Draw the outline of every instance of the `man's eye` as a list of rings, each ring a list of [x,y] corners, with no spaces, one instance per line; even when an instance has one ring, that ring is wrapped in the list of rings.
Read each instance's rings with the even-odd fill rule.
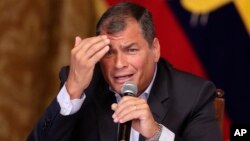
[[[135,49],[131,48],[132,49],[128,49],[128,52],[131,54],[135,54],[138,50],[139,49]]]

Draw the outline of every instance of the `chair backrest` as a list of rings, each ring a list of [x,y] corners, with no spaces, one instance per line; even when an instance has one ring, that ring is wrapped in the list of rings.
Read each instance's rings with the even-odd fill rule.
[[[216,115],[216,117],[218,121],[221,131],[223,131],[224,117],[225,102],[224,97],[224,91],[221,89],[216,89],[215,93],[216,95],[216,99],[215,97],[214,103]]]

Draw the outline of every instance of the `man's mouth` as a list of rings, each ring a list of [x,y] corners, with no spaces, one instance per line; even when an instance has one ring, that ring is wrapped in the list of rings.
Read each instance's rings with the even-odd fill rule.
[[[123,84],[124,83],[127,81],[131,80],[133,75],[134,74],[130,74],[128,75],[124,75],[116,76],[114,77],[116,82]]]

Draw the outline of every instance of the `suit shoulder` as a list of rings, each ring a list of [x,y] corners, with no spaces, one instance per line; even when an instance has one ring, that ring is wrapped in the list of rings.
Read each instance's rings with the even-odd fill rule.
[[[204,86],[207,86],[213,89],[215,88],[214,84],[211,81],[193,74],[174,68],[171,64],[164,60],[161,60],[160,65],[158,65],[160,69],[161,70],[165,70],[167,72],[165,77],[167,77],[168,82],[171,87],[175,89],[179,89],[181,88],[187,90],[185,91],[192,90],[197,90]],[[163,72],[165,71],[161,71]],[[165,68],[162,68],[163,67]]]
[[[208,81],[210,80],[201,77],[197,75],[187,72],[174,68],[172,68],[170,72],[174,77],[175,75],[175,79],[178,80],[185,82],[201,83],[203,83],[207,81]]]
[[[166,62],[165,67],[168,70],[170,77],[173,77],[173,80],[179,81],[185,83],[189,82],[189,83],[191,82],[197,84],[206,82],[207,83],[213,83],[210,80],[206,79],[194,74],[187,72],[184,71],[176,68],[171,65],[170,63]]]

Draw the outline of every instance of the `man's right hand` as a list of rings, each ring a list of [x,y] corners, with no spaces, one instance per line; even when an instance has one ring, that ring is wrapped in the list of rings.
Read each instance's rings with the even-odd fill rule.
[[[66,88],[70,96],[70,99],[74,99],[79,98],[81,97],[82,93],[88,86],[89,85],[92,78],[95,65],[108,51],[109,50],[109,46],[110,41],[107,37],[106,35],[101,35],[99,36],[83,39],[77,36],[75,39],[75,45],[73,49],[71,51],[70,70],[68,78],[66,82]]]

